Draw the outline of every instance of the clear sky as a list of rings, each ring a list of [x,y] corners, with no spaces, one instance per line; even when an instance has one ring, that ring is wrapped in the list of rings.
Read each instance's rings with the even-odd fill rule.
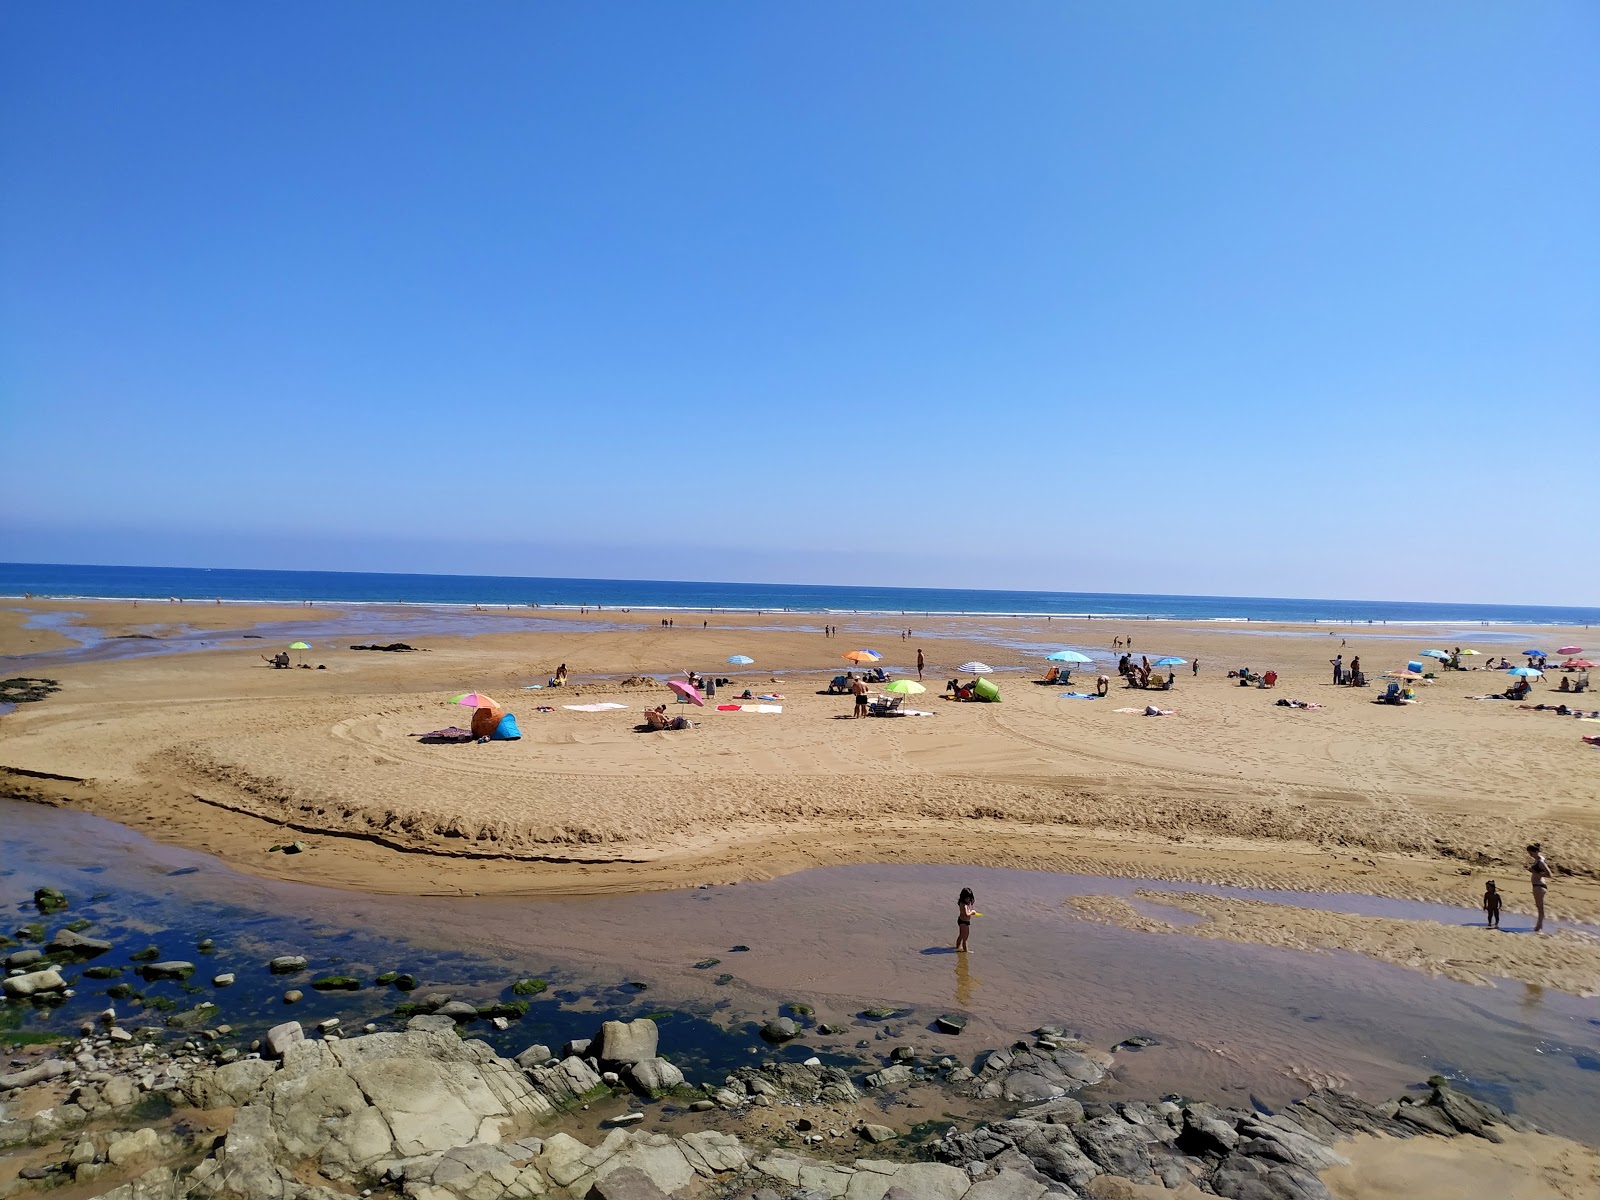
[[[606,3],[117,3],[8,4],[0,15],[0,435],[8,468],[0,508],[0,558],[16,560],[1577,603],[1600,595],[1600,7],[1591,0],[1400,3]]]

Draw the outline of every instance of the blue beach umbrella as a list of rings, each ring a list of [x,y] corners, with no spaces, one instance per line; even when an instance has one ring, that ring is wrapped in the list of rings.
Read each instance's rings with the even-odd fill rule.
[[[1445,651],[1438,649],[1429,649],[1422,652],[1422,656],[1442,660],[1446,660],[1451,656]]]
[[[1061,650],[1046,656],[1046,661],[1074,663],[1087,663],[1093,661],[1090,657],[1072,650]]]
[[[1548,656],[1544,651],[1537,649],[1525,649],[1522,654],[1529,657],[1538,657],[1543,658]]]
[[[1170,656],[1165,656],[1154,660],[1152,665],[1159,667],[1171,667],[1179,665],[1186,665],[1187,660],[1180,657]]]
[[[1528,677],[1542,677],[1544,672],[1535,668],[1522,666],[1511,668],[1504,673],[1515,676]]]
[[[726,659],[726,663],[736,665],[748,665],[754,663],[754,658],[747,656],[737,654]]]

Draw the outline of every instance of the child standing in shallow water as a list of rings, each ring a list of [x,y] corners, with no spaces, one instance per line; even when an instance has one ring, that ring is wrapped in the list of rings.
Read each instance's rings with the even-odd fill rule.
[[[1491,880],[1486,882],[1482,905],[1484,911],[1486,915],[1487,928],[1494,929],[1499,928],[1499,924],[1502,901],[1495,882]]]
[[[955,948],[957,952],[967,952],[972,917],[975,912],[975,897],[971,888],[962,888],[958,898],[958,935]]]

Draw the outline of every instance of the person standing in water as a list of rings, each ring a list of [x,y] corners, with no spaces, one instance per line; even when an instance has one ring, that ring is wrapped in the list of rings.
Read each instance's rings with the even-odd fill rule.
[[[1533,932],[1541,932],[1545,918],[1545,902],[1551,873],[1540,843],[1527,845],[1526,849],[1531,858],[1530,867],[1530,879],[1537,916]]]
[[[1498,892],[1496,882],[1492,880],[1486,882],[1482,905],[1486,918],[1486,928],[1498,930],[1502,905],[1502,898]]]
[[[975,897],[971,888],[962,888],[958,898],[958,934],[955,950],[962,953],[968,952],[968,942],[972,918],[975,914]]]

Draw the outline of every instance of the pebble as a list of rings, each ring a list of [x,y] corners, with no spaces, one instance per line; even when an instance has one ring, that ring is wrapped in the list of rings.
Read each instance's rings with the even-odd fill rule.
[[[290,989],[284,993],[282,999],[285,1004],[293,1004],[298,1002],[303,999],[303,992],[295,989]]]

